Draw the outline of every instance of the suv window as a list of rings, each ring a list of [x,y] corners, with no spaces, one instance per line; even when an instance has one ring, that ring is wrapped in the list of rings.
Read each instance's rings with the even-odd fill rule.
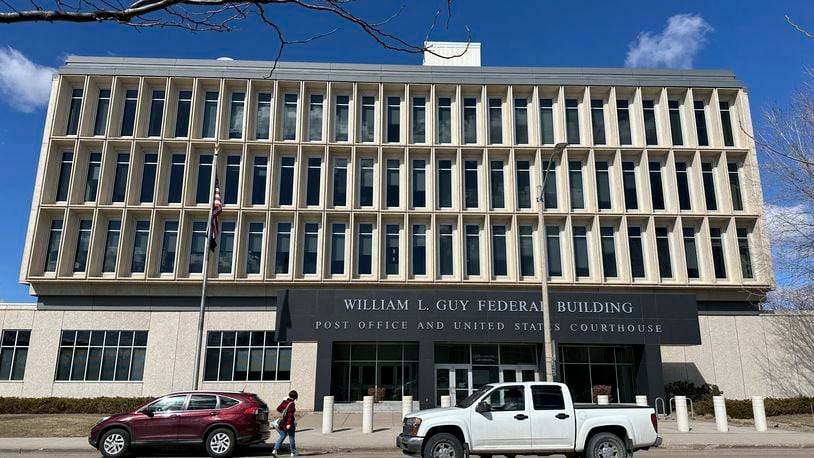
[[[149,406],[148,409],[153,412],[158,413],[156,412],[178,411],[182,410],[187,395],[175,395],[173,396],[168,396],[164,398],[158,400]]]
[[[240,401],[230,398],[221,396],[220,399],[220,405],[222,409],[225,409],[233,407],[239,404],[241,402]]]
[[[558,386],[531,386],[534,410],[565,410],[565,405],[561,388]]]
[[[492,411],[516,411],[525,410],[525,406],[524,387],[520,386],[509,386],[496,389],[489,394],[487,402],[489,403]]]
[[[217,408],[217,397],[213,395],[191,395],[187,408],[187,410],[209,410]]]

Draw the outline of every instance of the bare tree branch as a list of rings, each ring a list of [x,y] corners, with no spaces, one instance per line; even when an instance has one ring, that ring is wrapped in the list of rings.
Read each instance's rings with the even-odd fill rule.
[[[785,18],[788,24],[790,25],[796,30],[808,38],[814,39],[814,34],[811,33],[806,30],[791,20],[790,16],[786,15]]]

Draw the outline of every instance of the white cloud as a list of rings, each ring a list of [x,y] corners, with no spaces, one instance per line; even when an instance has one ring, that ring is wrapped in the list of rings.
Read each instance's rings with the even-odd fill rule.
[[[814,227],[814,219],[804,206],[800,204],[788,206],[766,203],[764,209],[769,238],[773,248],[779,249],[786,244],[810,238],[807,234],[809,228]]]
[[[48,102],[51,87],[52,77],[56,69],[36,64],[32,62],[17,50],[10,47],[0,48],[0,91],[6,103],[19,111],[30,112],[39,107],[46,106]]]
[[[681,68],[692,68],[693,59],[706,42],[706,35],[714,30],[700,15],[686,14],[673,15],[668,19],[666,28],[661,33],[645,32],[640,33],[636,41],[631,43],[625,62],[625,67],[658,67]]]

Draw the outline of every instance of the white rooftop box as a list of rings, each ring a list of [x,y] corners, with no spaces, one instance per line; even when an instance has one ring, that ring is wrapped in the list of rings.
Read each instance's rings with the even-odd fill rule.
[[[451,42],[425,42],[425,47],[430,49],[432,52],[424,51],[423,66],[464,66],[481,67],[481,43]]]

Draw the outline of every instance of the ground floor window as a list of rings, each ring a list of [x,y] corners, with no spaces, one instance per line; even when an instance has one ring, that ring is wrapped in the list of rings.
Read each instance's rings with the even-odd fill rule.
[[[144,368],[148,331],[63,330],[55,379],[59,381],[142,381]]]
[[[560,370],[560,380],[567,385],[575,402],[594,402],[598,394],[609,394],[611,402],[634,402],[636,390],[635,381],[635,363],[633,347],[625,346],[559,346]]]
[[[0,342],[0,381],[4,381],[11,380],[15,381],[23,379],[30,337],[30,330],[3,330]]]
[[[415,396],[417,388],[418,358],[418,343],[364,343],[338,342],[333,344],[332,392],[336,402],[350,402],[361,401],[364,396],[374,396],[375,401],[398,401],[404,396]]]
[[[290,343],[275,342],[273,331],[208,331],[207,336],[206,356],[204,374],[204,381],[290,381],[292,348]]]

